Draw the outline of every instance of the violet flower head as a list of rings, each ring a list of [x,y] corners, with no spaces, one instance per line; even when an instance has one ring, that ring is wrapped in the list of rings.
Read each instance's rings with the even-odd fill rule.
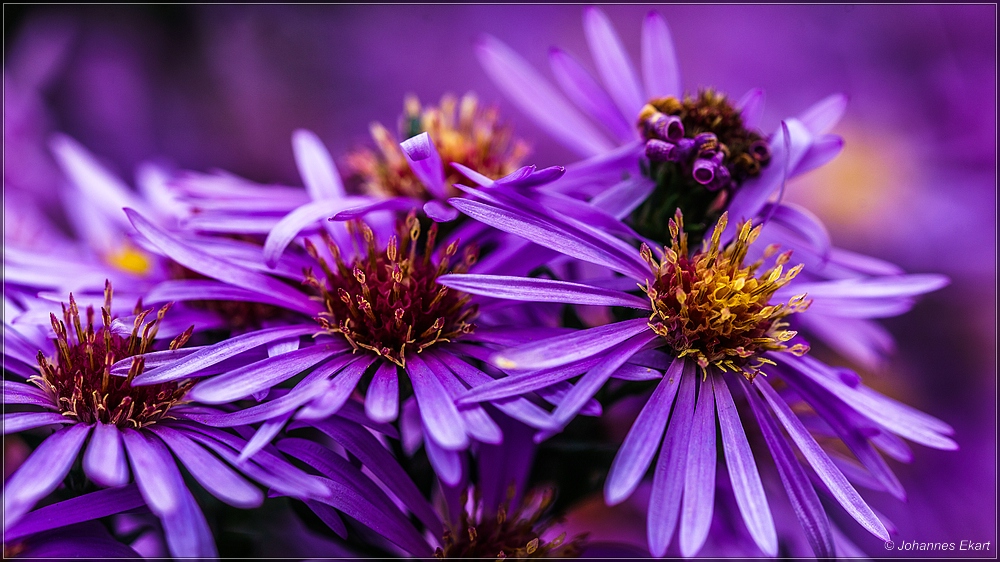
[[[345,257],[330,235],[321,235],[315,244],[307,238],[302,249],[284,253],[273,276],[209,254],[205,249],[185,243],[132,211],[126,210],[138,231],[171,259],[215,281],[207,282],[171,282],[170,299],[223,299],[265,303],[292,313],[284,324],[231,338],[137,376],[136,383],[142,385],[176,382],[198,376],[199,371],[231,359],[238,363],[217,376],[204,377],[191,390],[189,396],[204,403],[223,404],[252,396],[263,402],[240,411],[217,416],[212,425],[230,426],[264,422],[242,455],[248,458],[265,445],[291,420],[324,420],[342,409],[357,389],[364,393],[364,411],[373,422],[393,422],[411,397],[417,407],[430,461],[443,480],[456,483],[462,474],[458,454],[474,440],[495,444],[503,438],[500,429],[480,405],[458,409],[453,401],[469,388],[494,380],[474,365],[476,359],[492,352],[486,345],[496,341],[524,341],[523,326],[479,330],[474,323],[478,307],[468,295],[439,286],[436,279],[447,272],[466,271],[477,255],[471,247],[460,253],[457,241],[437,248],[435,223],[426,232],[412,212],[386,244],[378,241],[374,231],[363,223],[350,223],[355,257]],[[538,428],[546,414],[539,406],[520,398],[497,405],[510,415]],[[290,277],[299,287],[286,283],[290,263],[303,264],[305,273]],[[287,391],[271,392],[283,383],[308,370],[308,374]],[[262,359],[257,351],[267,348],[267,357]]]
[[[632,359],[664,374],[626,438],[609,472],[604,494],[609,504],[620,503],[635,490],[659,450],[648,517],[649,546],[653,555],[664,555],[677,527],[682,555],[695,556],[706,540],[715,502],[716,444],[720,434],[726,466],[739,508],[751,537],[766,555],[777,554],[773,522],[742,419],[755,419],[817,556],[834,553],[827,515],[821,510],[816,489],[829,494],[869,532],[888,541],[886,528],[832,459],[837,457],[819,445],[809,428],[822,423],[856,456],[861,472],[885,491],[902,498],[902,488],[875,447],[896,459],[904,445],[899,436],[939,449],[956,449],[948,425],[882,396],[862,385],[857,375],[804,356],[809,346],[791,328],[795,317],[808,315],[810,302],[794,284],[801,267],[785,269],[791,255],[769,247],[757,262],[743,263],[763,227],[742,223],[733,242],[722,245],[726,214],[699,250],[689,248],[680,210],[670,222],[671,244],[655,255],[645,244],[641,250],[573,218],[530,208],[514,194],[497,191],[471,191],[478,199],[454,199],[453,204],[470,216],[544,246],[621,274],[594,285],[557,280],[478,275],[451,275],[441,278],[443,284],[468,292],[530,302],[554,302],[621,307],[626,319],[519,346],[493,355],[492,363],[509,371],[524,371],[471,390],[458,400],[460,404],[511,397],[579,376],[574,386],[552,413],[550,428],[537,436],[542,439],[560,431],[619,368]],[[809,283],[813,300],[875,318],[889,308],[905,311],[915,296],[941,287],[947,279],[931,275],[903,275]],[[811,483],[792,451],[792,442],[819,478]],[[814,408],[815,416],[796,415],[792,408],[802,402]],[[637,318],[626,310],[643,311]]]
[[[147,322],[154,309],[138,310],[128,324],[111,316],[111,288],[108,284],[98,326],[92,306],[82,312],[71,294],[61,321],[52,315],[53,340],[36,341],[5,326],[5,369],[25,381],[4,381],[4,429],[7,434],[54,426],[64,426],[45,438],[4,486],[5,530],[18,523],[39,500],[51,493],[70,472],[81,452],[83,473],[96,485],[118,489],[134,480],[143,501],[163,523],[167,544],[173,556],[215,557],[215,545],[206,520],[181,474],[181,466],[207,491],[226,504],[244,509],[261,505],[265,494],[255,483],[271,489],[276,494],[325,503],[367,523],[391,518],[392,514],[342,492],[334,494],[326,484],[296,468],[271,448],[265,448],[248,461],[238,458],[248,443],[238,431],[205,425],[224,412],[190,403],[193,379],[139,385],[137,379],[164,360],[192,355],[197,349],[182,348],[194,329],[185,330],[163,350],[156,350],[154,338],[169,305],[163,307]],[[114,364],[124,366],[124,371],[115,371]],[[390,540],[404,541],[389,532]],[[358,473],[353,482],[366,479]]]
[[[550,68],[562,92],[557,90],[521,57],[494,37],[485,37],[476,48],[485,71],[510,99],[560,142],[588,160],[569,167],[568,179],[554,189],[591,198],[605,191],[619,191],[621,218],[641,235],[662,244],[669,240],[664,226],[677,207],[683,210],[689,234],[702,236],[725,210],[736,220],[755,219],[764,212],[767,199],[782,189],[786,180],[827,163],[839,153],[844,142],[828,132],[844,112],[846,97],[833,94],[795,118],[786,119],[775,132],[767,136],[758,130],[764,99],[763,91],[755,88],[736,101],[713,89],[701,89],[695,94],[683,95],[678,64],[668,26],[660,14],[651,11],[642,24],[641,78],[607,16],[594,6],[584,11],[584,31],[600,80],[594,77],[574,56],[556,47],[549,52]],[[628,182],[621,182],[622,175],[631,176]]]

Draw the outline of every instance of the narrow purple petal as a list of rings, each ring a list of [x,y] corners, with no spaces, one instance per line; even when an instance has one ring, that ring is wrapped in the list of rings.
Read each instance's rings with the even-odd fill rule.
[[[831,251],[828,266],[823,273],[829,273],[834,268],[830,266],[836,266],[847,271],[849,276],[868,275],[901,275],[905,273],[900,267],[895,264],[869,256],[834,247]]]
[[[667,425],[667,421],[682,377],[693,376],[693,364],[682,359],[676,359],[656,388],[633,423],[610,468],[604,490],[605,499],[608,505],[617,505],[629,497],[639,484],[658,449]],[[686,374],[684,366],[689,366]]]
[[[219,234],[227,233],[244,234],[258,234],[265,235],[275,228],[280,221],[280,217],[268,215],[242,215],[215,213],[203,213],[180,220],[181,226],[190,231]]]
[[[882,366],[887,358],[891,356],[895,350],[895,343],[890,333],[879,324],[871,320],[828,317],[809,314],[804,314],[798,319],[801,327],[812,335],[817,337],[837,352],[844,355],[865,367],[874,370]]]
[[[626,179],[603,191],[591,199],[590,204],[595,207],[620,220],[624,219],[648,197],[655,188],[655,183],[640,175]]]
[[[670,96],[678,97],[682,94],[679,67],[670,30],[664,18],[657,12],[651,11],[645,18],[643,23],[641,51],[642,59],[642,72],[646,88],[645,92],[648,99]]]
[[[176,362],[156,369],[146,371],[135,378],[135,383],[145,385],[167,382],[184,378],[205,368],[219,363],[224,360],[244,352],[278,340],[314,334],[318,331],[316,325],[299,325],[287,327],[269,328],[230,338],[216,345],[200,349]],[[131,363],[131,358],[117,362],[112,368],[112,373],[123,370],[127,372]]]
[[[914,457],[911,449],[903,440],[887,431],[883,431],[876,435],[870,438],[871,442],[888,456],[900,462],[907,463],[912,462]]]
[[[88,426],[77,424],[56,432],[45,439],[31,454],[5,484],[3,495],[3,525],[5,530],[14,524],[42,498],[51,492],[61,483],[72,466],[90,430]]]
[[[535,390],[535,392],[540,398],[553,405],[557,406],[563,402],[568,394],[574,389],[574,385],[567,381],[561,381],[546,387]],[[579,410],[579,415],[590,416],[599,416],[603,414],[603,409],[599,402],[595,399],[591,398]],[[552,425],[551,416],[547,416],[546,423],[541,427],[547,429],[551,429]]]
[[[490,444],[499,444],[503,439],[502,433],[499,427],[479,404],[472,404],[459,408],[459,412],[465,423],[466,429],[469,435],[478,441]],[[448,394],[453,400],[464,393],[466,388],[454,375],[447,366],[442,363],[432,354],[425,354],[424,358],[426,365],[436,377]]]
[[[435,472],[443,483],[449,486],[455,487],[461,482],[463,474],[463,459],[460,451],[444,449],[440,446],[432,439],[425,439],[424,443],[428,458]]]
[[[950,280],[946,276],[930,274],[914,274],[908,275],[858,279],[847,279],[810,283],[801,283],[794,285],[794,294],[806,293],[813,299],[846,299],[850,300],[867,299],[886,299],[919,296],[943,288],[949,284]]]
[[[782,122],[782,128],[771,143],[772,155],[771,163],[758,177],[746,182],[736,194],[729,206],[730,227],[726,232],[735,232],[736,224],[756,217],[771,196],[782,188],[790,172],[798,165],[812,141],[812,136],[802,123],[794,119]],[[783,138],[787,141],[787,145],[777,140]]]
[[[372,420],[380,422],[392,422],[398,417],[399,407],[399,395],[397,367],[393,362],[383,361],[374,374],[366,395],[365,404],[365,412]]]
[[[336,534],[342,538],[346,538],[348,533],[347,529],[342,519],[334,508],[326,504],[311,500],[306,500],[304,503]]]
[[[465,424],[454,403],[436,376],[418,355],[411,354],[407,362],[406,371],[412,384],[414,395],[418,404],[422,421],[429,438],[433,440],[444,449],[453,450],[465,449],[468,445],[468,440]]]
[[[305,294],[277,280],[240,267],[185,244],[153,224],[133,210],[126,208],[126,213],[136,230],[180,264],[199,273],[228,283],[281,297],[286,300],[286,308],[310,315],[317,314],[319,305]]]
[[[517,215],[508,210],[468,199],[453,198],[448,201],[466,215],[500,230],[522,237],[537,244],[588,262],[604,266],[639,280],[644,280],[650,275],[648,266],[641,260],[638,251],[621,248],[624,243],[609,236],[580,228],[568,222],[571,219],[560,220],[538,214],[533,214],[527,209],[520,209]]]
[[[252,508],[261,505],[264,497],[261,491],[204,448],[179,431],[167,427],[155,426],[150,429],[162,440],[184,465],[195,479],[215,497],[232,506],[242,508]]]
[[[309,226],[317,226],[316,222],[340,212],[369,202],[369,198],[361,197],[345,197],[336,199],[323,199],[310,202],[297,208],[286,215],[277,222],[268,234],[263,247],[263,255],[265,262],[269,267],[274,268],[284,251],[300,232]]]
[[[786,203],[767,207],[764,212],[771,215],[771,221],[764,227],[764,231],[776,225],[784,227],[810,244],[812,250],[822,256],[827,256],[831,248],[831,242],[829,234],[823,222],[811,212],[800,206]]]
[[[591,54],[607,89],[623,114],[630,117],[637,116],[645,102],[645,97],[633,67],[618,36],[604,12],[597,8],[591,7],[584,10],[584,28]]]
[[[423,204],[423,209],[427,216],[435,222],[450,222],[456,219],[460,214],[458,210],[443,202],[437,200],[433,200]]]
[[[429,528],[438,528],[442,523],[418,489],[389,451],[369,432],[360,426],[335,418],[330,418],[313,425],[342,445],[356,457]]]
[[[256,453],[269,444],[281,431],[290,420],[293,412],[289,411],[274,418],[264,422],[247,442],[244,448],[240,451],[239,460],[241,462],[251,457]]]
[[[354,359],[337,373],[331,381],[329,388],[296,414],[295,419],[322,419],[331,415],[339,410],[347,401],[356,388],[361,378],[367,369],[377,359],[373,353],[356,356],[348,356]]]
[[[494,356],[494,363],[501,368],[519,370],[542,369],[564,365],[590,357],[616,346],[634,336],[647,332],[652,334],[644,317],[579,331],[502,351]]]
[[[772,557],[777,555],[777,538],[774,523],[753,455],[734,401],[722,374],[716,373],[712,381],[714,388],[721,438],[729,476],[738,507],[749,532],[754,541],[764,554]]]
[[[716,423],[714,394],[711,381],[706,380],[700,385],[688,446],[679,536],[682,555],[686,557],[694,556],[702,547],[707,537],[714,507],[716,464]]]
[[[86,521],[97,519],[138,508],[144,505],[144,501],[135,484],[122,487],[103,489],[45,506],[30,512],[4,533],[4,540],[10,543],[26,536]]]
[[[252,363],[207,380],[199,381],[188,394],[189,399],[215,404],[222,403],[249,396],[253,393],[284,381],[298,374],[324,360],[335,356],[343,351],[336,345],[315,345]]]
[[[812,170],[820,167],[833,160],[842,151],[844,144],[843,138],[836,135],[824,135],[817,138],[808,149],[799,163],[794,169],[790,175],[792,177],[798,176]]]
[[[173,458],[164,443],[158,439],[147,436],[142,432],[126,428],[123,433],[123,438],[134,476],[144,499],[152,512],[162,518],[165,514],[175,514],[182,509],[181,495],[187,491],[186,486]]]
[[[765,98],[765,93],[763,89],[756,88],[747,92],[736,104],[736,108],[740,110],[744,125],[748,129],[757,129],[763,113]]]
[[[144,201],[135,194],[124,182],[101,165],[94,156],[75,140],[65,135],[58,134],[51,137],[50,146],[58,164],[88,202],[96,206],[104,217],[116,221],[121,229],[129,226],[120,212],[123,207],[145,208]]]
[[[450,274],[437,278],[440,284],[469,293],[491,297],[529,302],[552,302],[606,306],[620,306],[643,309],[648,309],[650,305],[648,300],[627,293],[576,283],[546,279],[492,275],[460,274]]]
[[[296,163],[308,193],[313,201],[341,199],[347,195],[333,159],[322,142],[314,132],[298,128],[293,134],[292,141]]]
[[[833,556],[834,550],[830,523],[817,494],[803,468],[800,464],[755,390],[744,384],[745,392],[773,458],[788,497],[815,555],[820,558],[828,558]]]
[[[538,406],[522,397],[517,397],[496,400],[492,403],[503,412],[518,420],[533,427],[544,427],[548,425],[549,414]],[[450,353],[433,350],[434,356],[472,388],[495,381],[490,376]]]
[[[635,128],[626,121],[607,93],[576,59],[561,49],[554,48],[549,51],[550,66],[555,77],[561,88],[573,102],[596,121],[606,127],[619,141],[626,142],[633,140],[637,134]]]
[[[647,536],[651,555],[663,558],[671,541],[679,517],[687,463],[688,447],[695,407],[695,397],[696,377],[682,377],[673,413],[656,466],[647,517]]]
[[[846,109],[848,100],[846,96],[842,94],[833,94],[816,103],[799,116],[799,119],[813,135],[821,135],[829,132],[839,121]]]
[[[540,75],[523,59],[503,43],[491,36],[484,36],[476,46],[476,54],[487,73],[498,87],[519,107],[528,114],[544,129],[561,143],[580,155],[586,157],[604,153],[615,147],[604,137],[578,112]]]
[[[381,200],[373,200],[365,204],[340,211],[330,218],[331,221],[346,221],[361,218],[371,213],[379,211],[408,211],[419,207],[421,203],[418,199],[403,197],[395,197]]]
[[[45,391],[32,384],[28,384],[12,381],[4,380],[2,388],[3,400],[3,404],[27,404],[45,407],[50,409],[54,409],[53,399],[47,395]],[[9,359],[4,366],[8,368]],[[10,432],[5,429],[5,434]]]
[[[500,378],[471,389],[456,402],[461,405],[488,400],[497,400],[528,393],[542,389],[577,376],[585,372],[604,358],[599,354],[587,359],[552,368],[515,374]]]
[[[441,198],[446,196],[443,165],[440,155],[428,132],[424,132],[400,143],[401,148],[412,171],[434,197]]]
[[[265,303],[280,307],[285,306],[286,301],[279,297],[212,280],[168,280],[156,285],[142,301],[147,304],[178,301],[205,300],[233,301]]]
[[[579,411],[596,393],[618,368],[622,366],[628,359],[648,343],[658,337],[654,332],[646,331],[635,336],[621,344],[599,364],[583,375],[553,412],[552,424],[556,427],[561,427],[568,423]]]
[[[5,435],[45,426],[56,424],[68,424],[75,423],[74,419],[63,415],[57,412],[15,412],[2,415],[3,433]]]
[[[850,515],[868,531],[885,541],[889,540],[888,532],[867,504],[836,467],[784,401],[773,391],[766,381],[757,380],[756,385],[781,423],[804,456],[822,480],[829,488],[831,493]]]
[[[177,509],[161,516],[166,541],[170,552],[176,558],[202,558],[212,559],[218,557],[213,537],[205,517],[191,493],[185,488],[180,488],[178,495],[178,505]]]
[[[102,486],[112,487],[123,486],[129,482],[129,471],[120,431],[116,426],[102,423],[96,423],[89,444],[87,445],[83,461],[83,469],[89,479]]]

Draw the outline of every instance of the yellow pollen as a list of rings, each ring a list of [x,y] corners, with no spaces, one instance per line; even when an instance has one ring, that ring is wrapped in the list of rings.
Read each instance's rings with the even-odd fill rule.
[[[652,269],[655,278],[643,287],[652,305],[649,326],[669,344],[680,357],[690,357],[704,370],[711,365],[725,371],[739,372],[752,381],[764,364],[774,364],[762,354],[768,351],[789,352],[799,356],[809,351],[805,344],[786,345],[796,334],[783,319],[789,315],[806,310],[810,303],[804,295],[797,295],[785,303],[770,304],[770,300],[778,289],[788,284],[802,269],[801,264],[784,272],[783,266],[791,256],[788,252],[777,257],[774,266],[758,275],[763,259],[744,266],[747,250],[760,234],[761,226],[753,227],[749,221],[741,225],[736,239],[723,249],[720,242],[728,220],[726,213],[720,218],[709,241],[705,241],[700,252],[690,255],[682,215],[679,209],[669,223],[671,245],[664,248],[664,259],[657,260],[647,246],[640,253]],[[764,256],[772,257],[776,250],[769,247]]]

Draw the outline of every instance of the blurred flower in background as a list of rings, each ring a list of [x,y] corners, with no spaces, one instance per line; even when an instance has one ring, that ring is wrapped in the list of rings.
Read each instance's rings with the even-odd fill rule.
[[[920,303],[910,315],[886,323],[899,343],[898,354],[877,372],[862,372],[869,386],[951,423],[961,450],[949,454],[917,449],[914,464],[894,466],[910,496],[905,505],[884,494],[870,493],[871,504],[898,527],[897,541],[996,540],[996,88],[996,6],[685,6],[660,8],[671,28],[685,82],[737,93],[763,85],[768,96],[760,127],[772,131],[785,112],[798,110],[836,90],[851,97],[844,119],[832,132],[845,138],[845,150],[835,161],[789,184],[788,200],[807,206],[825,221],[836,245],[893,261],[909,272],[935,271],[952,277],[952,285]],[[545,68],[547,49],[554,44],[586,62],[587,44],[580,31],[581,9],[575,6],[179,6],[139,7],[5,6],[4,198],[5,246],[19,240],[44,245],[39,220],[50,221],[68,235],[73,224],[62,207],[63,177],[48,149],[51,133],[64,132],[104,159],[111,172],[125,179],[142,161],[162,160],[177,168],[208,171],[219,167],[259,183],[300,185],[288,138],[299,127],[316,131],[339,164],[357,147],[367,145],[370,122],[394,123],[406,94],[430,102],[447,93],[475,92],[482,105],[496,105],[510,130],[533,146],[529,163],[543,167],[575,160],[505,99],[477,62],[473,46],[483,33],[492,35],[519,51],[534,68]],[[602,521],[628,506],[609,508],[596,501],[579,505],[569,523]],[[623,5],[604,9],[618,30],[631,29],[649,8]],[[620,418],[602,418],[603,431],[621,441],[637,410]],[[850,538],[869,555],[886,555],[879,541],[862,533]],[[638,61],[639,36],[624,36],[625,50]],[[814,348],[817,358],[835,361],[825,349]]]

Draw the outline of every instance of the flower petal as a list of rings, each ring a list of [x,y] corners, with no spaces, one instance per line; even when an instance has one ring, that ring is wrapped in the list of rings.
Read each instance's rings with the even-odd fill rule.
[[[340,199],[346,196],[345,190],[333,159],[322,142],[314,132],[298,128],[293,134],[292,141],[296,163],[308,193],[313,201]]]
[[[78,523],[97,519],[138,508],[144,506],[144,501],[135,484],[121,487],[100,490],[41,507],[28,513],[4,533],[4,540],[10,543],[26,536]]]
[[[558,141],[578,154],[585,157],[601,154],[615,147],[604,137],[578,112],[541,76],[522,58],[504,44],[492,36],[484,36],[476,46],[476,53],[486,72],[497,86],[519,107]]]
[[[399,409],[399,395],[397,367],[393,362],[383,361],[374,374],[367,391],[365,402],[365,412],[372,419],[379,422],[392,422],[398,417]]]
[[[443,165],[440,155],[428,132],[423,132],[400,143],[403,153],[413,172],[431,194],[437,198],[442,198],[446,196]]]
[[[158,439],[147,436],[142,432],[131,429],[125,429],[122,436],[136,482],[144,499],[152,512],[161,517],[167,514],[175,514],[182,509],[181,496],[187,489],[174,460],[164,443]]]
[[[681,377],[680,386],[674,408],[674,412],[667,429],[662,448],[657,461],[649,504],[647,522],[647,535],[650,552],[653,556],[663,557],[671,541],[680,512],[687,462],[688,447],[695,407],[695,395],[696,377]]]
[[[769,404],[772,410],[804,456],[841,506],[867,530],[884,541],[889,541],[889,535],[884,526],[867,504],[836,467],[784,401],[773,390],[767,382],[758,379],[755,384]]]
[[[262,504],[264,498],[263,493],[208,451],[177,430],[158,425],[150,428],[169,448],[185,466],[193,477],[215,497],[232,506],[242,508],[253,508]]]
[[[746,93],[736,104],[736,108],[740,110],[744,126],[749,130],[757,129],[763,113],[765,98],[765,93],[763,89],[755,88]]]
[[[823,135],[814,140],[812,144],[806,152],[799,163],[793,170],[790,176],[795,177],[822,166],[829,162],[839,155],[843,148],[844,144],[844,139],[836,135]]]
[[[771,557],[776,556],[778,547],[775,526],[755,461],[735,404],[722,374],[716,372],[712,382],[714,388],[721,438],[729,476],[738,507],[749,532],[754,541],[764,554]]]
[[[423,209],[427,216],[435,222],[450,222],[456,219],[460,214],[458,210],[443,202],[437,200],[433,200],[423,204]]]
[[[169,551],[176,558],[190,558],[213,559],[219,557],[205,516],[198,506],[190,491],[183,487],[178,494],[178,509],[161,516],[165,537]]]
[[[446,450],[460,450],[469,446],[465,424],[454,403],[438,379],[423,360],[416,354],[411,354],[407,361],[406,371],[412,384],[414,395],[418,404],[422,421],[429,438]]]
[[[618,36],[604,12],[595,7],[588,7],[584,13],[584,28],[591,54],[607,89],[623,114],[630,117],[638,115],[645,102],[645,98],[634,68],[625,51]]]
[[[11,412],[3,415],[3,434],[5,435],[45,426],[56,424],[64,424],[75,423],[75,420],[56,412]]]
[[[629,497],[639,484],[657,451],[667,426],[667,422],[682,376],[693,376],[693,363],[677,358],[672,364],[648,400],[632,425],[611,466],[604,489],[605,498],[608,505],[617,505]]]
[[[200,349],[173,363],[140,374],[134,379],[134,384],[147,385],[178,380],[244,352],[275,341],[313,334],[318,330],[315,325],[293,326],[264,329],[230,338],[218,344]],[[112,368],[113,373],[124,368],[126,372],[131,363],[131,358],[117,362]]]
[[[649,309],[649,301],[627,293],[582,284],[546,279],[492,275],[462,274],[448,274],[437,278],[440,284],[468,293],[503,299],[531,302],[557,302],[562,303],[628,307],[642,309]]]
[[[684,558],[693,556],[703,547],[711,523],[714,504],[716,468],[716,433],[714,393],[710,382],[706,379],[700,385],[688,443],[687,460],[684,481],[684,493],[682,505],[679,537],[681,551]]]
[[[635,130],[624,118],[607,93],[577,60],[561,49],[554,48],[549,51],[550,67],[560,86],[570,99],[596,121],[608,128],[619,141],[626,142],[633,140],[636,136]]]
[[[650,11],[645,18],[643,23],[641,52],[643,77],[646,88],[646,98],[658,98],[670,96],[678,97],[682,95],[679,67],[671,34],[666,21],[658,12]]]
[[[34,450],[12,476],[5,483],[3,495],[3,525],[5,530],[20,520],[37,502],[56,488],[63,480],[72,466],[91,428],[81,424],[76,424],[67,428],[59,430],[48,437]]]
[[[517,370],[542,369],[564,365],[590,357],[616,346],[632,337],[645,332],[652,333],[648,326],[647,318],[639,318],[579,331],[506,350],[494,355],[493,361],[499,368]]]
[[[358,383],[368,368],[377,358],[374,354],[346,355],[353,360],[337,372],[328,389],[317,397],[295,415],[295,419],[323,419],[340,410],[357,387]]]
[[[309,226],[318,226],[316,222],[345,210],[368,203],[370,199],[363,197],[344,197],[336,199],[323,199],[310,202],[297,208],[286,215],[277,222],[268,234],[263,247],[263,255],[266,263],[269,267],[274,268],[286,248],[302,230]]]
[[[813,135],[821,135],[829,132],[839,121],[846,109],[848,98],[843,94],[833,94],[816,103],[799,116],[799,119]]]
[[[130,208],[125,210],[136,229],[151,242],[162,250],[178,263],[201,274],[238,286],[281,297],[286,301],[285,307],[311,316],[319,311],[318,304],[310,299],[306,294],[290,287],[280,281],[240,267],[210,255],[199,249],[191,247],[159,228]]]
[[[408,211],[416,208],[420,206],[421,202],[417,199],[406,197],[394,197],[389,199],[372,200],[362,205],[346,209],[336,213],[330,220],[333,221],[346,221],[361,218],[371,213],[379,211]]]
[[[102,486],[112,487],[123,486],[129,482],[129,471],[126,457],[122,442],[121,431],[115,426],[97,422],[94,426],[93,434],[85,452],[83,463],[84,473],[93,481]]]

